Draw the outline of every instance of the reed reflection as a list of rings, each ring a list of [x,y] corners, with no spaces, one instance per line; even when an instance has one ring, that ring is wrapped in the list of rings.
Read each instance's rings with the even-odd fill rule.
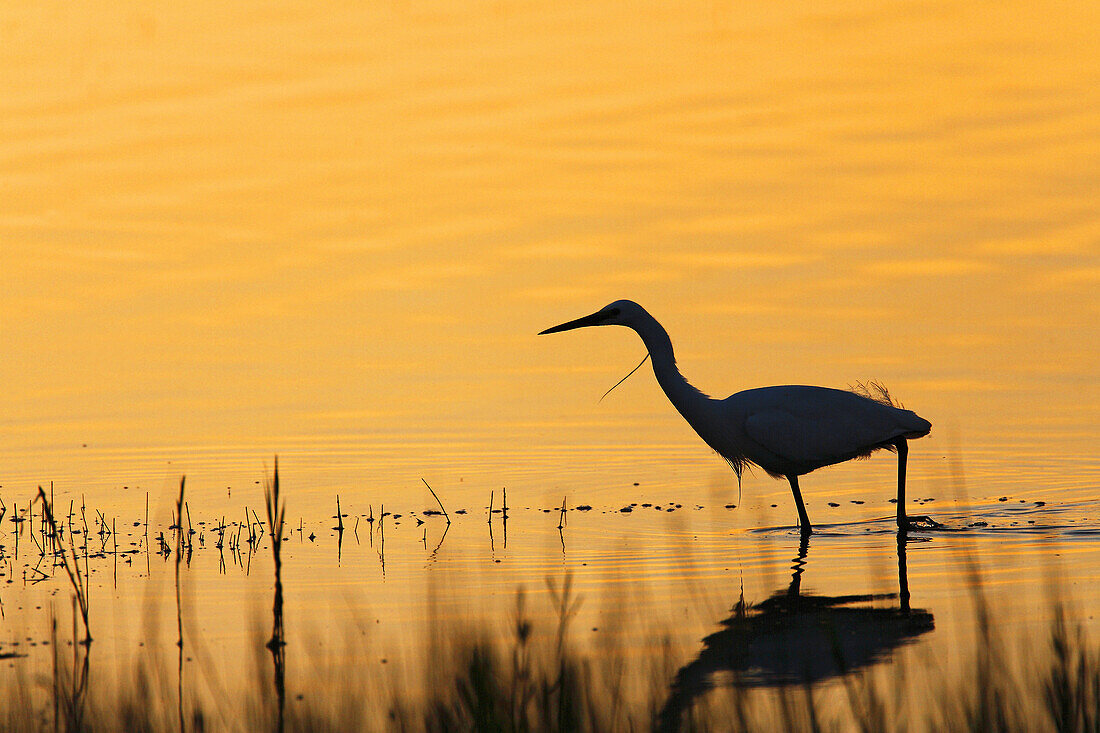
[[[808,562],[809,536],[803,534],[796,556],[792,559],[790,583],[756,606],[747,605],[742,594],[729,617],[720,622],[722,629],[704,638],[700,654],[676,673],[667,700],[657,716],[659,730],[679,730],[683,713],[691,708],[696,698],[713,688],[718,674],[731,674],[735,686],[757,687],[815,683],[884,661],[895,649],[934,629],[934,617],[928,610],[910,608],[906,555],[906,532],[898,532],[898,593],[831,596],[801,592],[801,580]],[[897,598],[899,606],[866,605]]]
[[[275,730],[280,733],[284,730],[285,696],[286,644],[283,611],[282,558],[282,546],[285,518],[285,500],[281,499],[278,471],[278,461],[276,456],[273,476],[265,488],[265,501],[268,527],[270,534],[275,576],[272,618],[273,616],[272,636],[265,645],[272,654],[273,666],[273,682],[275,690],[276,702]]]

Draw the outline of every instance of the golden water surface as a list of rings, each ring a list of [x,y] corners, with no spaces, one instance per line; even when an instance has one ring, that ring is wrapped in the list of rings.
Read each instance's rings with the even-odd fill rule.
[[[23,506],[40,484],[128,519],[140,519],[147,491],[163,517],[184,472],[194,511],[211,520],[261,502],[256,482],[278,452],[293,514],[327,530],[336,492],[353,512],[432,507],[422,476],[451,504],[479,511],[505,485],[513,506],[531,507],[529,553],[512,544],[517,566],[498,581],[502,592],[568,564],[552,518],[536,509],[584,502],[609,511],[634,501],[674,501],[721,512],[674,527],[623,516],[573,525],[580,544],[629,577],[677,576],[675,563],[651,560],[650,542],[702,536],[720,574],[728,541],[776,560],[780,582],[797,543],[728,532],[794,524],[788,489],[760,473],[746,477],[740,511],[736,480],[674,413],[646,368],[601,402],[596,400],[645,354],[627,329],[594,329],[538,338],[537,331],[627,297],[643,304],[669,329],[683,373],[709,395],[786,382],[842,387],[874,378],[935,426],[910,452],[910,496],[937,498],[922,511],[959,506],[1006,526],[997,498],[1062,507],[1037,523],[1096,530],[1100,284],[1100,5],[1094,2],[563,2],[394,0],[359,4],[92,2],[6,3],[0,16],[0,499]],[[851,528],[892,514],[893,461],[879,457],[803,478],[810,516]],[[411,528],[383,585],[415,595],[435,540]],[[826,545],[848,564],[818,571],[849,579],[895,551],[890,539]],[[468,562],[490,562],[482,522],[449,538]],[[363,585],[343,564],[311,578],[325,590]],[[949,569],[930,555],[910,566],[938,586]],[[1097,574],[1091,540],[1075,570],[1083,580]]]

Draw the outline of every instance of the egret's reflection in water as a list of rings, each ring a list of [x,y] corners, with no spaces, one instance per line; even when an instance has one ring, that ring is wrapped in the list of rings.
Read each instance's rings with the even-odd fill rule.
[[[801,582],[809,551],[809,537],[803,537],[793,562],[790,584],[755,606],[747,606],[742,595],[730,616],[720,622],[722,629],[704,638],[702,651],[675,674],[667,701],[658,715],[661,730],[678,730],[682,714],[691,708],[696,698],[713,688],[720,673],[732,674],[734,685],[769,686],[813,683],[868,666],[885,659],[893,650],[935,629],[932,612],[911,608],[907,574],[905,535],[898,533],[898,593],[831,596],[801,592]],[[896,598],[899,605],[881,605]]]

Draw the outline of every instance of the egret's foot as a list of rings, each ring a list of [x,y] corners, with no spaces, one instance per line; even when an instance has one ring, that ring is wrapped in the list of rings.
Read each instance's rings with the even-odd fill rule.
[[[928,516],[907,516],[898,520],[899,531],[913,531],[934,529],[943,527],[944,525],[934,520]]]

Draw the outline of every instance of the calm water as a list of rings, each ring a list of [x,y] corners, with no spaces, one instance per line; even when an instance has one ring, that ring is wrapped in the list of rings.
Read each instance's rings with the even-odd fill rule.
[[[92,578],[94,663],[108,668],[137,653],[150,607],[162,617],[166,647],[174,654],[174,570],[141,535],[150,496],[150,537],[167,528],[180,474],[185,474],[193,522],[241,521],[246,505],[261,513],[263,473],[278,452],[294,535],[285,553],[290,654],[349,621],[370,627],[394,674],[415,676],[414,653],[431,618],[506,618],[521,584],[548,615],[546,582],[571,578],[584,601],[576,629],[596,628],[616,604],[644,609],[622,644],[643,654],[652,639],[672,636],[677,666],[688,661],[740,597],[758,603],[798,578],[802,590],[830,596],[898,592],[898,550],[889,523],[895,466],[887,455],[820,471],[801,481],[816,534],[801,562],[789,489],[759,472],[742,485],[674,413],[645,368],[600,403],[597,399],[645,354],[636,336],[621,328],[536,337],[537,331],[624,297],[640,301],[669,328],[685,376],[715,396],[763,384],[806,383],[840,387],[875,378],[935,427],[911,448],[909,493],[922,511],[965,531],[923,535],[906,552],[911,604],[932,613],[936,625],[883,662],[918,654],[949,660],[951,646],[971,632],[962,557],[978,556],[990,595],[1015,609],[1004,622],[1024,635],[1047,621],[1047,581],[1056,575],[1082,610],[1100,603],[1100,505],[1096,501],[1100,297],[1100,59],[1095,51],[1096,3],[848,3],[822,9],[788,1],[747,8],[729,3],[525,3],[505,2],[384,3],[319,11],[299,4],[11,6],[0,9],[0,201],[0,500],[4,500],[1,652],[45,635],[51,603],[68,614],[68,590],[54,567],[36,574],[37,550],[7,520],[52,480],[59,509],[83,502],[127,529],[138,555],[100,559]],[[184,576],[194,631],[225,649],[250,649],[253,625],[270,603],[271,561],[265,545],[253,559],[217,552],[209,529]],[[435,487],[455,520],[441,545],[442,519],[410,517],[435,506],[420,478]],[[383,553],[362,514],[403,513],[388,529]],[[509,535],[484,520],[508,487]],[[333,534],[336,494],[359,536]],[[6,669],[49,661],[36,651]],[[561,502],[577,510],[557,529]]]

